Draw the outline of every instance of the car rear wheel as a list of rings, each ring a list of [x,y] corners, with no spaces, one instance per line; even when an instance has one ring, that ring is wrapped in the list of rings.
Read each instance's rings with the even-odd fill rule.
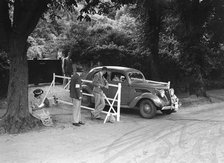
[[[145,118],[149,118],[147,119],[153,118],[156,114],[156,110],[157,110],[155,105],[154,104],[151,100],[146,99],[142,101],[141,100],[140,107],[140,115]]]
[[[170,109],[168,110],[162,110],[160,111],[164,114],[170,114],[174,111]]]

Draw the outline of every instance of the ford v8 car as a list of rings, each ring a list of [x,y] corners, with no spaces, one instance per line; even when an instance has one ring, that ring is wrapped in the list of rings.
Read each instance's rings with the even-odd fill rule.
[[[165,114],[170,114],[178,110],[179,106],[179,100],[174,93],[174,89],[170,88],[170,82],[161,82],[146,80],[142,72],[136,69],[124,67],[116,66],[106,66],[108,70],[105,77],[110,84],[116,84],[121,83],[121,108],[128,108],[139,109],[141,116],[145,118],[152,118],[156,115],[156,111],[159,110]],[[112,98],[114,97],[117,90],[117,88],[113,87],[109,87],[109,89],[102,89],[107,97]],[[102,69],[102,67],[97,67],[90,70],[85,79],[88,80],[93,80],[94,75]],[[94,86],[90,83],[83,82],[83,92],[87,93],[92,94],[93,87]],[[82,101],[83,105],[88,106],[94,103],[94,98],[89,96],[84,96]],[[116,101],[115,104],[116,106]]]

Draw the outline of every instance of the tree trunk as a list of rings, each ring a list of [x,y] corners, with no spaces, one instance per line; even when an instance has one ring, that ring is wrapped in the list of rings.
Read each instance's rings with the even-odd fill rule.
[[[9,17],[8,1],[4,1],[5,3],[0,3],[0,18],[4,18],[5,21],[0,21],[0,38],[3,32],[8,32],[7,39],[2,40],[9,43],[9,49],[8,53],[10,60],[10,77],[8,89],[8,105],[7,112],[0,121],[0,126],[4,128],[5,132],[14,133],[22,132],[41,124],[41,122],[30,115],[28,108],[28,67],[26,54],[27,50],[27,39],[31,32],[33,31],[42,15],[47,8],[47,4],[51,2],[47,0],[16,0],[12,2],[14,6],[13,15],[13,20],[11,24]],[[7,28],[3,25],[7,24]],[[5,30],[9,28],[11,30]]]
[[[206,91],[205,83],[201,72],[200,71],[196,73],[198,74],[193,75],[191,82],[189,86],[189,93],[190,95],[195,94],[198,98],[199,96],[204,97],[208,97]]]
[[[8,108],[6,113],[3,118],[3,126],[6,132],[11,133],[16,133],[25,131],[28,129],[32,128],[37,125],[42,124],[30,115],[28,108],[28,67],[26,54],[27,50],[26,43],[26,38],[19,39],[14,37],[11,41],[10,46],[9,57],[10,55],[10,77],[8,89],[8,94],[7,98],[8,104]]]
[[[159,70],[158,69],[158,65],[154,56],[153,57],[153,53],[151,57],[148,58],[150,59],[149,63],[150,67],[148,68],[150,68],[150,72],[151,80],[155,80],[159,81],[160,79]]]
[[[160,80],[159,67],[159,41],[161,29],[162,19],[162,11],[163,9],[160,4],[161,3],[156,0],[151,0],[153,1],[145,1],[146,11],[147,15],[146,16],[146,22],[145,26],[146,30],[145,29],[146,34],[145,45],[150,49],[151,53],[150,62],[149,60],[150,65],[151,77],[153,80]]]
[[[154,26],[155,30],[154,28],[153,38],[154,42],[152,42],[151,49],[152,54],[152,58],[151,67],[154,68],[150,71],[152,71],[152,79],[155,80],[160,80],[159,67],[159,41],[160,25],[160,21],[155,28]]]

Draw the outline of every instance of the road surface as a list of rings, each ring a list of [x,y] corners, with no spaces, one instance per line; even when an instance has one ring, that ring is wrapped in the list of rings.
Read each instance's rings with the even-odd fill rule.
[[[75,163],[215,163],[224,163],[224,103],[216,103],[184,108],[176,113],[164,116],[158,113],[155,119],[143,119],[136,113],[122,113],[121,122],[102,124],[102,121],[90,121],[88,111],[82,111],[86,121],[86,125],[79,127],[74,127],[60,116],[55,114],[55,116],[61,122],[52,128],[45,128],[38,131],[32,131],[28,133],[16,135],[0,135],[0,162],[27,163],[25,162],[52,163],[62,162]],[[71,111],[67,109],[63,112],[64,116],[71,117]]]

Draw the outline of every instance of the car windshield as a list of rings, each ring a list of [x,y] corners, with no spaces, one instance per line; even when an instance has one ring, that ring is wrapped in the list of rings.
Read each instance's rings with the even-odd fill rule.
[[[131,80],[144,80],[145,79],[142,73],[140,72],[129,72],[128,75]]]

